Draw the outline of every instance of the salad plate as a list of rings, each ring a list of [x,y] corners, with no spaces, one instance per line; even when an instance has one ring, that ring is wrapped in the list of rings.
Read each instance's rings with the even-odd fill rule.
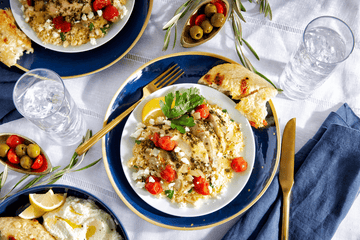
[[[191,230],[207,228],[222,224],[244,213],[259,200],[268,188],[274,177],[278,168],[280,152],[280,132],[279,125],[275,109],[272,101],[268,101],[268,115],[266,119],[268,126],[262,129],[258,129],[252,128],[255,146],[255,159],[251,175],[243,189],[237,196],[224,207],[202,216],[187,217],[175,216],[158,210],[142,199],[134,190],[127,180],[122,163],[120,147],[122,134],[124,130],[125,124],[128,118],[126,118],[102,138],[102,150],[105,169],[112,185],[115,191],[125,204],[136,214],[143,219],[155,225],[167,228],[181,230],[187,229]],[[115,94],[109,105],[105,115],[104,124],[112,120],[120,114],[126,109],[142,97],[142,88],[166,69],[170,65],[174,63],[178,64],[185,73],[177,80],[176,84],[194,84],[214,66],[225,63],[237,63],[234,61],[222,56],[210,53],[200,52],[182,52],[163,56],[155,59],[147,63],[134,72],[123,84]]]
[[[65,79],[79,77],[89,75],[100,71],[109,67],[117,62],[125,56],[135,45],[137,43],[144,32],[150,18],[153,2],[153,0],[134,0],[134,7],[128,21],[121,31],[113,38],[105,44],[90,51],[86,51],[72,54],[68,53],[58,52],[45,48],[35,42],[31,42],[35,52],[31,54],[24,54],[17,62],[16,67],[26,72],[26,71],[37,68],[45,68],[50,69],[56,72]],[[2,0],[0,3],[0,9],[10,8],[10,0]]]
[[[150,95],[139,104],[130,115],[124,127],[122,134],[120,145],[120,153],[122,164],[122,168],[129,183],[138,196],[151,206],[158,210],[175,216],[190,217],[205,215],[218,210],[225,206],[235,198],[239,194],[246,184],[251,174],[253,168],[255,156],[255,149],[253,133],[249,122],[242,114],[235,109],[235,104],[232,100],[222,93],[212,88],[203,85],[195,84],[176,84],[159,90]],[[226,110],[234,121],[241,124],[241,130],[243,134],[245,147],[242,156],[247,161],[248,165],[247,169],[243,172],[239,173],[234,173],[234,176],[226,187],[226,191],[217,198],[210,198],[206,200],[199,199],[201,206],[197,207],[192,206],[182,207],[175,203],[171,203],[169,199],[165,198],[158,198],[152,195],[144,189],[136,187],[136,182],[132,178],[133,171],[127,165],[128,160],[133,156],[132,151],[136,140],[130,136],[136,128],[138,122],[142,122],[142,110],[147,102],[154,98],[164,96],[168,93],[177,91],[183,89],[188,89],[192,87],[200,89],[200,95],[204,96],[207,101],[211,104],[216,104],[221,108]],[[212,101],[216,98],[216,102]]]
[[[93,45],[89,42],[85,44],[78,46],[70,46],[66,47],[49,44],[44,44],[38,37],[35,32],[27,22],[25,22],[24,15],[23,11],[21,10],[22,6],[21,2],[18,0],[10,0],[10,4],[12,12],[17,24],[20,28],[32,41],[45,48],[50,50],[67,53],[75,53],[87,51],[92,50],[106,43],[116,36],[124,27],[128,21],[133,10],[134,6],[135,0],[127,0],[125,7],[126,7],[127,11],[126,15],[121,19],[115,23],[112,24],[107,33],[103,38],[96,39],[97,44]]]

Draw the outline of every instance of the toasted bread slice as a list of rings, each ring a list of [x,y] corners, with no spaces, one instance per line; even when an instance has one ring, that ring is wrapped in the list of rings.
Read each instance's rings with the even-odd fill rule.
[[[236,109],[240,111],[250,122],[254,127],[258,128],[263,127],[267,124],[265,120],[267,115],[266,102],[277,95],[277,90],[268,82],[256,74],[238,64],[233,64],[228,63],[224,64],[221,64],[214,67],[198,81],[198,83],[210,86],[231,97],[236,100],[241,100],[236,106]]]
[[[33,53],[34,49],[31,46],[31,40],[16,26],[14,16],[13,18],[12,12],[8,9],[4,10],[0,8],[0,61],[7,65],[9,67],[15,65],[22,55],[25,50],[27,54],[28,53]]]

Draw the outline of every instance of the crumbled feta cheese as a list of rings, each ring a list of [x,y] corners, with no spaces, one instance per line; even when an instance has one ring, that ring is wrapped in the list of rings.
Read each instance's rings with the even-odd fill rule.
[[[58,38],[60,36],[59,33],[55,32],[52,33],[54,34],[52,34],[54,38]]]
[[[143,182],[137,182],[136,185],[136,187],[141,188],[145,187],[145,183]]]
[[[147,168],[144,170],[141,169],[136,172],[133,172],[132,175],[133,180],[141,179],[144,175],[145,176],[149,175],[149,168]]]
[[[21,7],[21,11],[24,12],[25,8],[23,4]]]
[[[189,160],[186,158],[181,158],[181,161],[186,164],[190,164]]]
[[[102,10],[97,10],[97,13],[101,18],[102,14]]]
[[[97,43],[95,38],[90,38],[90,44],[92,45],[96,45]]]
[[[151,175],[148,180],[148,181],[152,183],[156,181],[155,180]]]
[[[160,154],[160,150],[156,148],[152,149],[151,155],[156,156],[154,157],[158,156],[159,152]]]
[[[185,153],[184,152],[180,152],[178,153],[180,157],[184,157],[185,155]]]
[[[136,129],[137,127],[137,129],[141,128],[145,128],[147,126],[141,122],[138,122],[137,125]]]
[[[154,119],[150,119],[149,122],[151,125],[155,125],[155,120]]]
[[[89,18],[87,19],[92,19],[94,17],[94,13],[92,12],[90,12],[87,17]]]
[[[170,189],[176,184],[174,183],[170,183],[168,186]]]
[[[29,22],[30,18],[29,17],[25,17],[25,22]]]
[[[181,151],[181,147],[180,149],[177,145],[174,150],[175,153],[176,151],[176,153]]]
[[[146,140],[145,139],[144,137],[141,137],[137,140],[142,141]]]
[[[189,126],[188,128],[186,125],[185,130],[186,132],[190,132]]]
[[[138,138],[140,135],[143,129],[137,129],[135,132],[130,135],[131,137]]]
[[[83,14],[81,18],[82,18],[83,21],[87,21],[87,19],[86,14]]]
[[[171,126],[171,121],[169,120],[164,120],[164,124],[168,126]]]
[[[160,116],[156,118],[156,124],[158,125],[163,124],[165,119],[163,118],[165,117]]]
[[[212,189],[213,190],[211,186],[208,186],[209,192],[212,193]]]

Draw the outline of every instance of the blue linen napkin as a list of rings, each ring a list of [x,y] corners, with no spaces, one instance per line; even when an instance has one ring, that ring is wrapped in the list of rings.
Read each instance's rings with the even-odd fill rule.
[[[14,105],[12,95],[14,86],[16,82],[24,72],[19,69],[15,67],[8,68],[4,63],[0,63],[0,125],[4,123],[18,119],[22,117],[22,116],[16,109]]]
[[[337,111],[330,114],[317,132],[299,151],[295,156],[295,183],[292,190],[290,213],[289,234],[289,240],[324,240],[331,239],[339,225],[346,215],[359,192],[360,186],[360,120],[345,102]],[[223,238],[223,240],[244,239],[268,240],[280,239],[281,231],[282,199],[282,193],[277,174],[271,185],[259,201],[240,217],[238,221]]]

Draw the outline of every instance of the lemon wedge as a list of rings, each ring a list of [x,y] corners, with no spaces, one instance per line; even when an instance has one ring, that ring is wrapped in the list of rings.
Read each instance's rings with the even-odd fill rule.
[[[155,119],[160,116],[165,116],[162,111],[159,103],[161,99],[164,103],[165,101],[165,97],[159,97],[157,98],[152,99],[146,103],[142,110],[142,121],[144,124],[148,124],[150,119]]]
[[[32,205],[31,205],[24,210],[24,211],[19,214],[19,218],[20,217],[24,219],[33,219],[38,218],[44,215],[46,212],[36,208]]]

